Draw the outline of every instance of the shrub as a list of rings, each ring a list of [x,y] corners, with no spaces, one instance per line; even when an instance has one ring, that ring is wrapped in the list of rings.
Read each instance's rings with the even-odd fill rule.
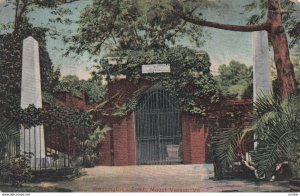
[[[10,165],[8,175],[10,183],[14,186],[22,186],[22,184],[23,184],[30,181],[32,177],[31,169],[30,164],[31,153],[25,153],[13,159]]]

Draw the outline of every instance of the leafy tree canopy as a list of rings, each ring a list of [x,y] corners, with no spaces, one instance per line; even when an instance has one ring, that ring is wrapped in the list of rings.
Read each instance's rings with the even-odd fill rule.
[[[291,47],[299,42],[299,22],[297,22],[294,10],[295,2],[287,0],[268,0],[250,1],[245,7],[245,12],[251,13],[249,24],[245,25],[236,25],[226,24],[210,21],[201,14],[202,9],[208,7],[221,5],[220,1],[214,1],[208,0],[202,1],[188,0],[184,1],[174,0],[154,0],[156,1],[143,0],[139,1],[135,0],[94,0],[92,5],[88,6],[83,12],[78,22],[79,26],[77,34],[64,40],[70,44],[67,54],[72,51],[78,53],[88,52],[89,54],[98,56],[103,46],[110,51],[115,50],[146,50],[156,48],[167,48],[175,44],[181,38],[185,39],[190,37],[191,43],[200,44],[203,33],[202,27],[210,27],[224,30],[244,32],[267,31],[269,36],[269,40],[273,48],[276,68],[278,75],[278,83],[279,89],[278,93],[281,99],[286,99],[296,88],[295,76],[293,66],[290,60],[286,32],[288,33],[291,39]],[[252,12],[258,9],[262,12],[258,14]]]
[[[188,23],[182,20],[171,11],[172,0],[156,0],[152,1],[146,0],[94,0],[92,4],[86,7],[83,11],[78,22],[79,24],[78,33],[70,37],[65,37],[66,43],[70,44],[69,50],[78,53],[88,52],[93,55],[98,55],[104,47],[109,50],[141,50],[159,48],[165,48],[175,44],[178,41],[184,39],[194,45],[201,45],[203,41],[202,37],[203,33],[202,27]],[[185,11],[192,13],[197,7],[206,8],[215,4],[211,1],[205,0],[203,1],[185,1],[184,6]]]
[[[248,98],[252,97],[252,93],[247,91],[251,88],[253,88],[252,81],[252,67],[248,67],[244,64],[241,63],[237,61],[231,61],[228,66],[224,64],[219,67],[219,71],[220,75],[216,76],[216,79],[218,82],[223,95],[226,98],[237,98],[239,99],[243,97],[248,97]]]
[[[300,22],[298,18],[298,15],[296,9],[296,5],[294,1],[288,0],[279,0],[278,3],[280,4],[280,8],[282,9],[284,14],[282,18],[284,23],[285,28],[288,33],[290,37],[290,41],[289,46],[292,47],[296,46],[300,44]],[[248,21],[248,24],[257,24],[257,23],[265,21],[266,18],[268,13],[268,1],[266,0],[250,0],[248,4],[244,6],[245,9],[245,13],[250,13],[254,11],[254,10],[258,10],[260,11],[256,13],[251,16]]]
[[[87,95],[87,100],[89,103],[93,103],[99,101],[104,95],[106,91],[106,87],[100,83],[96,81],[90,80],[87,81],[83,80],[79,80],[78,76],[69,75],[64,77],[63,77],[59,84],[55,87],[54,91],[57,93],[58,92],[67,92],[74,96],[81,97],[85,94]]]
[[[162,47],[164,48],[175,44],[183,40],[199,46],[203,43],[203,28],[198,25],[190,23],[184,20],[175,13],[179,11],[191,16],[195,15],[200,19],[205,19],[200,12],[209,7],[217,7],[222,5],[214,1],[207,0],[203,1],[188,0],[184,1],[168,0],[155,0],[151,1],[147,0],[94,0],[92,4],[88,5],[83,11],[77,23],[79,24],[78,33],[70,37],[66,35],[65,40],[69,45],[69,51],[67,54],[71,51],[78,53],[88,52],[93,55],[98,55],[103,48],[110,50],[142,49]],[[245,13],[250,14],[248,24],[255,24],[265,20],[268,8],[267,0],[254,0],[244,5]],[[287,31],[291,38],[291,46],[299,43],[299,36],[300,22],[297,22],[295,13],[287,12],[283,18]],[[292,11],[295,6],[294,2],[287,0],[280,0],[282,9]]]
[[[211,103],[217,101],[219,93],[218,91],[217,84],[210,72],[210,66],[211,66],[208,55],[204,53],[199,54],[194,50],[182,47],[176,47],[165,50],[131,51],[127,51],[122,53],[113,53],[112,56],[117,56],[121,58],[127,59],[126,63],[119,62],[116,64],[109,64],[107,60],[103,60],[97,74],[100,76],[107,75],[108,80],[112,76],[125,75],[130,79],[134,79],[143,78],[151,81],[155,84],[163,88],[173,95],[172,96],[177,98],[183,110],[193,113],[204,114],[205,108],[205,103]],[[141,67],[146,64],[170,64],[171,68],[171,73],[148,74],[144,74]]]

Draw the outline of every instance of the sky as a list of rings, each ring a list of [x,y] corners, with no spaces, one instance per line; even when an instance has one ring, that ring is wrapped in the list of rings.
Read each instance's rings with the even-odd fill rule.
[[[206,33],[204,46],[198,48],[193,46],[194,49],[208,52],[212,63],[211,70],[213,74],[217,74],[218,67],[222,64],[227,64],[232,60],[236,60],[249,66],[252,66],[252,44],[251,46],[252,38],[251,33],[235,32],[221,30],[209,28],[205,28]],[[89,72],[94,63],[89,59],[87,54],[75,57],[71,56],[66,57],[62,55],[65,47],[63,41],[60,39],[52,39],[51,37],[47,37],[47,47],[51,59],[55,66],[60,68],[63,76],[68,74],[75,75],[82,79],[87,79],[89,76]],[[241,14],[243,10],[242,6],[249,2],[248,0],[217,0],[223,4],[217,13],[215,9],[208,9],[204,11],[204,15],[207,19],[212,21],[230,24],[245,24],[249,15]],[[31,22],[35,25],[48,25],[48,19],[52,17],[49,9],[39,9],[30,13],[29,17]],[[91,0],[81,0],[81,1],[67,5],[73,12],[70,18],[75,21],[79,18],[81,10],[87,5],[93,1]],[[0,23],[6,23],[13,20],[14,12],[13,7],[4,7],[5,3],[0,6]],[[56,26],[59,31],[66,34],[75,32],[78,26],[75,24],[70,25],[72,26],[56,25]],[[189,43],[182,42],[181,45],[192,47]]]

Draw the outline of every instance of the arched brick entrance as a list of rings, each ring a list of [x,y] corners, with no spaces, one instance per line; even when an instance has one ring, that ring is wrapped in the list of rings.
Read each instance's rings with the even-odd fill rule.
[[[136,144],[136,153],[137,164],[163,164],[180,163],[182,162],[181,149],[182,142],[181,133],[181,120],[180,109],[176,105],[173,98],[171,97],[169,93],[161,89],[155,89],[147,92],[139,99],[135,113]]]
[[[113,129],[105,135],[105,139],[101,142],[100,149],[101,156],[98,165],[104,165],[123,166],[141,164],[167,164],[171,163],[196,164],[202,164],[207,162],[207,140],[209,131],[207,122],[205,118],[198,115],[194,115],[178,111],[176,104],[165,91],[160,92],[165,98],[159,101],[154,97],[159,95],[158,89],[146,81],[137,83],[124,79],[112,83],[108,86],[109,91],[101,103],[98,104],[97,108],[99,111],[92,114],[98,119],[109,124]],[[142,137],[139,133],[138,127],[142,125],[144,131],[151,130],[150,128],[144,127],[146,125],[151,126],[156,124],[163,124],[159,132],[169,131],[175,127],[176,130],[181,130],[177,133],[178,138],[174,137],[168,138],[166,137],[165,142],[158,146],[158,142],[164,138],[158,138],[161,134],[152,134],[153,138],[157,145],[152,144],[153,149],[164,151],[159,159],[159,153],[153,156],[148,155],[138,158],[141,151],[137,149],[142,145],[147,145],[139,142]],[[138,106],[144,102],[144,106],[148,107],[149,117],[147,123],[140,121],[137,113],[139,106],[133,111],[128,112],[125,116],[120,117],[108,114],[113,114],[119,107],[123,105],[134,95],[140,95]],[[177,159],[172,159],[176,156],[169,156],[166,145],[173,144],[177,145],[181,143],[180,150],[183,154]],[[168,117],[161,113],[161,119],[150,112],[155,109],[162,113],[174,109],[173,117]],[[151,134],[147,136],[149,145],[151,145]],[[176,146],[168,150],[176,151]],[[146,97],[153,101],[146,101]],[[106,115],[101,115],[104,110]],[[153,96],[149,96],[150,91]],[[156,106],[150,104],[154,102]],[[144,159],[146,162],[139,161]],[[173,121],[174,117],[177,121]],[[166,107],[161,107],[162,104]],[[168,134],[161,135],[168,136]],[[112,103],[118,103],[117,105]]]

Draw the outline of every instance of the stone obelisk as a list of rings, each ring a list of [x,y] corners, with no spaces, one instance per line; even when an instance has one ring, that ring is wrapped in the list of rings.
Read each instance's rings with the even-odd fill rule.
[[[42,108],[41,81],[40,72],[39,49],[38,42],[32,37],[27,37],[23,42],[22,65],[22,70],[21,93],[21,108],[23,109],[27,108],[31,103],[37,108]],[[27,129],[21,128],[20,137],[20,152],[29,152],[33,153],[31,161],[31,166],[34,170],[34,168],[39,169],[45,161],[45,149],[44,130],[42,125]]]
[[[262,93],[266,94],[269,93],[272,88],[271,75],[271,71],[269,61],[269,52],[268,39],[268,35],[266,31],[258,31],[252,33],[253,55],[253,97],[254,101],[256,101],[258,96]]]
[[[266,31],[258,31],[252,33],[253,58],[253,101],[255,102],[260,94],[261,96],[262,92],[263,94],[267,94],[272,90],[271,71],[269,61],[269,54],[268,35]],[[254,144],[254,149],[256,149],[258,144],[256,141]],[[254,135],[254,140],[256,137],[256,135]]]

